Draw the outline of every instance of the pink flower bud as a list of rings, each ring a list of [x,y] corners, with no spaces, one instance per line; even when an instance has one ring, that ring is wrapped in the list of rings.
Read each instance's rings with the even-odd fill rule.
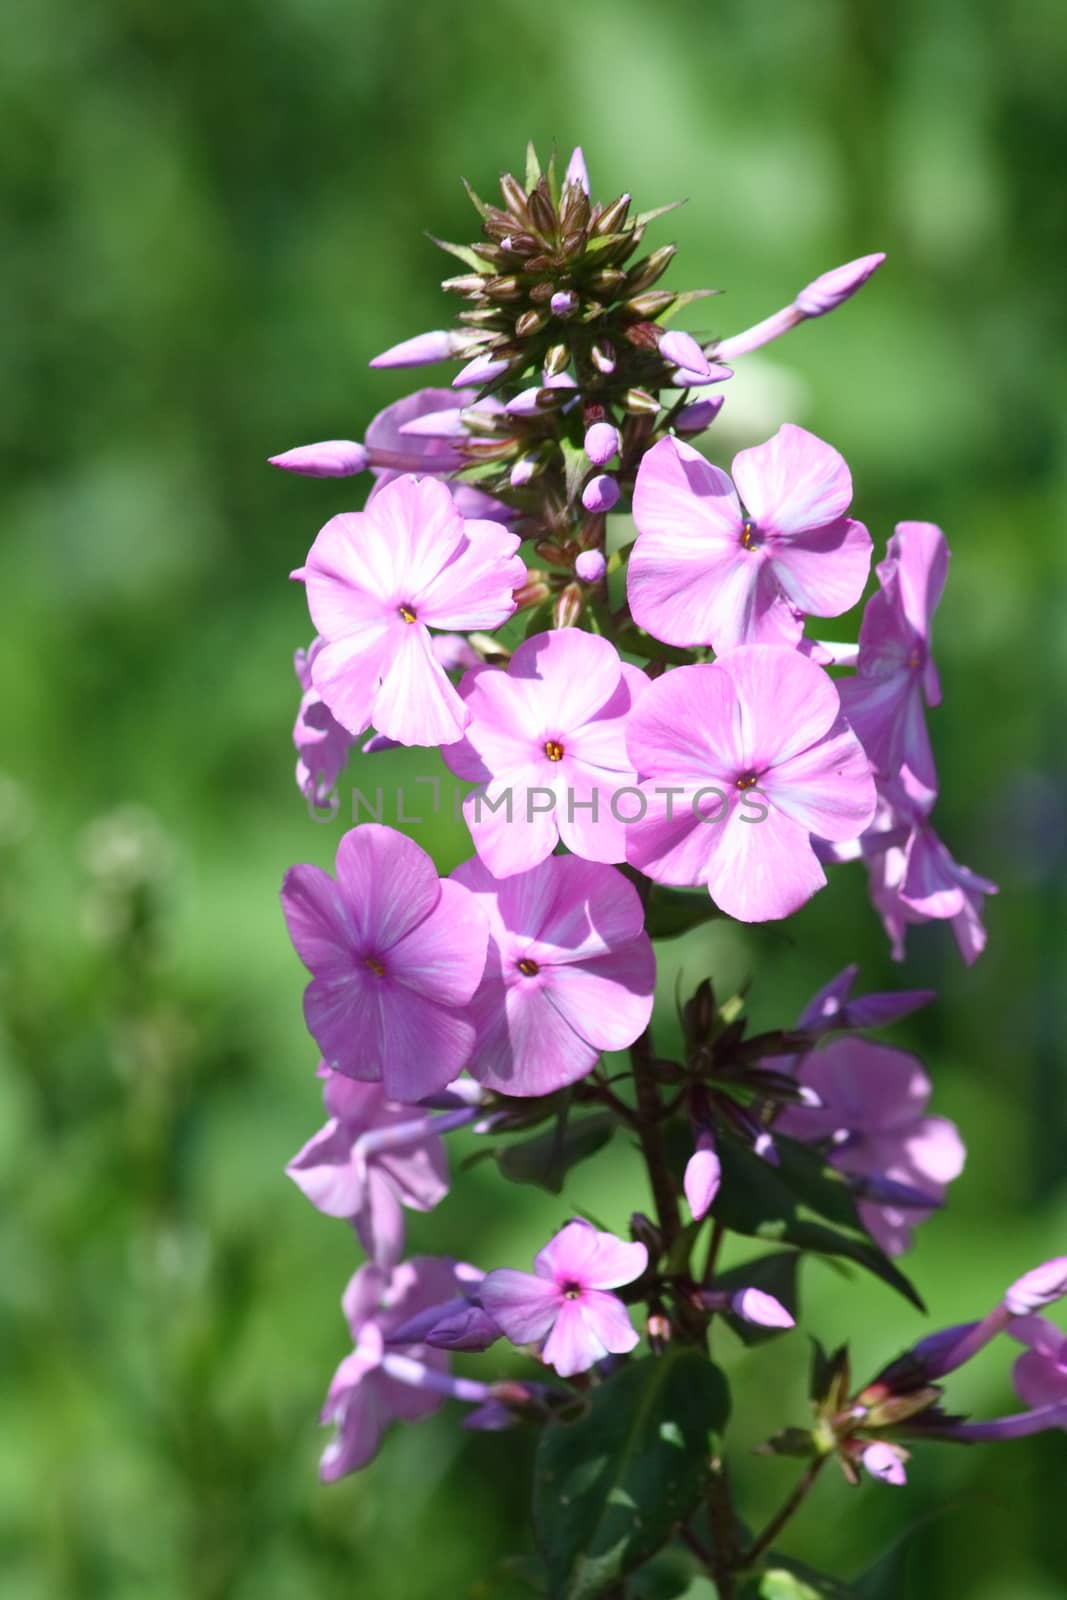
[[[415,336],[388,349],[372,359],[369,364],[373,368],[399,368],[414,367],[434,363],[462,353],[469,348],[466,337],[447,330],[435,330]]]
[[[521,488],[530,482],[536,470],[536,461],[534,457],[526,456],[518,459],[511,468],[509,480],[512,488]]]
[[[610,511],[619,500],[621,491],[617,482],[610,474],[599,474],[590,479],[585,486],[582,493],[582,504],[587,511],[595,513],[605,513]]]
[[[706,357],[698,342],[689,334],[680,330],[670,330],[659,341],[659,351],[665,361],[694,374],[707,374],[711,369]]]
[[[620,446],[619,432],[612,424],[602,421],[591,425],[585,434],[584,445],[585,454],[594,465],[604,466],[618,453]]]
[[[704,431],[716,417],[724,402],[724,396],[718,395],[712,398],[700,400],[687,405],[680,410],[675,420],[675,429],[680,434],[695,434]]]
[[[569,160],[565,175],[565,183],[576,185],[588,196],[590,192],[589,179],[582,149],[579,145],[574,150]]]
[[[694,1221],[700,1221],[708,1212],[718,1191],[721,1179],[721,1166],[711,1133],[702,1129],[697,1135],[697,1147],[686,1166],[683,1181],[684,1192]]]
[[[452,388],[460,388],[466,383],[480,385],[491,381],[506,371],[510,364],[509,360],[493,356],[488,353],[483,353],[476,356],[464,366],[451,383]]]
[[[564,318],[571,315],[577,308],[579,304],[579,296],[571,290],[561,290],[552,294],[549,303],[552,312],[556,317]]]
[[[886,1443],[879,1441],[867,1446],[862,1455],[862,1463],[865,1469],[871,1476],[893,1486],[903,1486],[906,1482],[906,1471],[900,1454]]]
[[[602,552],[597,549],[582,551],[575,560],[575,573],[584,582],[591,584],[601,581],[606,571],[606,561]]]
[[[823,274],[803,289],[795,298],[794,307],[806,317],[813,318],[834,310],[852,296],[868,279],[886,258],[883,252],[877,252],[842,265]]]
[[[1003,1298],[1003,1306],[1013,1316],[1027,1315],[1051,1304],[1067,1295],[1067,1255],[1049,1261],[1027,1273],[1010,1286]]]
[[[290,472],[313,477],[344,477],[359,474],[368,466],[368,452],[362,444],[348,440],[330,440],[292,449],[269,459],[269,464]]]
[[[787,1329],[795,1326],[795,1320],[785,1307],[773,1296],[756,1288],[750,1287],[737,1292],[731,1299],[731,1311],[743,1320],[762,1327]]]

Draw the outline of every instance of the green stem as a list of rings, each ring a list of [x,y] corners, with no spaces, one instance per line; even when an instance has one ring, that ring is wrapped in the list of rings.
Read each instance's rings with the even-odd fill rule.
[[[667,1160],[663,1131],[663,1108],[659,1088],[653,1069],[653,1053],[650,1033],[647,1029],[631,1047],[631,1058],[637,1105],[636,1127],[645,1161],[665,1250],[669,1251],[682,1227],[677,1195]]]
[[[821,1455],[812,1459],[801,1478],[778,1511],[772,1518],[744,1556],[743,1566],[752,1566],[772,1545],[781,1531],[801,1506],[816,1480],[828,1456]]]

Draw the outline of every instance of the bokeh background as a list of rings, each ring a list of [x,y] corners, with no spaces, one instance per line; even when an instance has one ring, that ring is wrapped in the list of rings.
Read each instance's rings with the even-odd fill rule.
[[[858,870],[845,870],[787,929],[711,931],[672,945],[662,967],[662,1018],[670,1036],[674,976],[751,983],[757,1021],[781,1024],[846,960],[861,960],[865,986],[933,984],[942,1000],[890,1036],[923,1052],[936,1079],[936,1106],[962,1123],[971,1162],[910,1260],[936,1326],[980,1314],[1013,1274],[1065,1248],[1065,766],[1064,309],[1067,17],[1057,0],[1007,7],[985,0],[808,0],[450,6],[365,0],[34,1],[13,8],[0,61],[4,492],[0,776],[0,1591],[16,1600],[511,1596],[522,1592],[500,1558],[525,1546],[529,1440],[464,1434],[450,1412],[392,1438],[373,1469],[326,1491],[316,1485],[318,1403],[346,1341],[337,1300],[358,1256],[345,1226],[319,1217],[282,1174],[283,1163],[322,1120],[300,988],[275,897],[289,863],[331,861],[341,825],[313,824],[292,784],[293,648],[310,636],[302,592],[285,578],[327,516],[360,503],[365,484],[288,479],[265,468],[268,454],[317,437],[355,436],[407,383],[366,369],[369,356],[449,314],[436,282],[449,269],[421,233],[471,236],[461,174],[484,193],[533,139],[585,147],[596,191],[691,202],[657,227],[682,248],[670,282],[728,290],[686,318],[706,334],[744,328],[836,262],[882,247],[889,263],[851,306],[743,365],[708,450],[723,457],[791,417],[835,442],[853,465],[859,510],[881,544],[902,517],[939,520],[955,551],[936,641],[946,695],[931,724],[943,786],[940,827],[959,858],[1000,881],[987,955],[967,972],[943,927],[915,932],[904,968],[894,969]],[[1062,1435],[994,1450],[920,1452],[907,1490],[849,1489],[828,1474],[784,1548],[850,1576],[907,1533],[898,1593],[979,1600],[1053,1600],[1067,1592]],[[412,1243],[491,1265],[525,1261],[566,1209],[477,1165],[432,1219],[413,1219]],[[804,1420],[801,1335],[770,1352],[729,1353],[741,1413],[737,1476],[753,1518],[778,1503],[795,1469],[747,1452],[779,1422]],[[859,1369],[882,1361],[919,1333],[922,1319],[886,1290],[811,1265],[804,1282],[808,1324],[827,1342],[851,1335]],[[574,1197],[616,1227],[644,1197],[623,1141],[579,1177]],[[952,1399],[988,1416],[1012,1408],[1006,1348],[958,1375]],[[450,868],[467,851],[451,820],[430,818],[410,830]],[[409,755],[367,758],[356,781],[403,783],[434,768]]]

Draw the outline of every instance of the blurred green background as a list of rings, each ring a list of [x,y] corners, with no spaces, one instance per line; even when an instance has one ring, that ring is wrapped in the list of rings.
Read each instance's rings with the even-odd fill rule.
[[[2,240],[3,625],[0,629],[0,1386],[0,1593],[21,1600],[511,1596],[500,1558],[526,1545],[527,1439],[463,1434],[451,1412],[392,1437],[373,1469],[328,1490],[316,1485],[317,1407],[346,1340],[337,1300],[358,1256],[344,1224],[318,1217],[281,1170],[322,1118],[296,963],[276,903],[282,871],[294,861],[331,862],[340,826],[312,825],[292,784],[293,648],[310,638],[302,592],[285,578],[327,516],[360,503],[366,485],[285,478],[264,466],[267,455],[310,439],[360,435],[372,414],[411,384],[366,370],[374,352],[449,315],[436,281],[450,269],[421,235],[471,236],[460,174],[486,193],[503,167],[521,168],[524,140],[584,145],[596,192],[691,203],[657,227],[682,247],[670,283],[728,290],[686,319],[706,334],[742,329],[836,262],[882,247],[889,263],[851,306],[743,365],[707,448],[723,458],[791,417],[830,439],[852,463],[860,514],[881,546],[899,517],[939,520],[955,552],[936,642],[946,696],[931,725],[943,787],[938,823],[958,858],[999,880],[986,956],[966,972],[944,927],[913,932],[906,967],[894,970],[858,869],[844,870],[787,929],[715,931],[671,946],[661,970],[666,1028],[676,974],[752,984],[756,1020],[781,1024],[846,960],[863,961],[863,985],[933,984],[943,999],[889,1036],[922,1052],[936,1077],[936,1107],[960,1120],[972,1159],[910,1261],[937,1325],[980,1314],[1012,1275],[1065,1247],[1065,772],[1064,309],[1067,16],[1058,0],[1007,8],[987,0],[822,0],[394,6],[378,0],[33,1],[12,8],[3,49]],[[1067,1592],[1062,1435],[992,1451],[920,1451],[905,1491],[824,1480],[784,1547],[849,1576],[914,1525],[901,1594],[983,1600],[1051,1600]],[[525,1262],[566,1210],[477,1166],[433,1218],[412,1220],[412,1245],[493,1265]],[[754,1522],[784,1495],[795,1468],[748,1454],[780,1422],[803,1422],[803,1336],[732,1357],[739,1486]],[[812,1264],[805,1281],[808,1326],[827,1341],[851,1335],[861,1370],[890,1356],[924,1326],[903,1301]],[[642,1194],[622,1140],[579,1177],[574,1198],[619,1228]],[[1012,1408],[1005,1348],[954,1379],[952,1400],[988,1415]],[[434,768],[410,754],[366,759],[356,782],[407,781]],[[465,854],[462,831],[443,819],[410,829],[448,868]]]

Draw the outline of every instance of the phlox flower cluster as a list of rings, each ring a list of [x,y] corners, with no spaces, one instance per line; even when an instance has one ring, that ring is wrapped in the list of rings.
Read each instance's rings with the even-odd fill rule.
[[[679,1007],[683,1046],[667,1060],[651,1037],[659,940],[716,916],[742,924],[777,922],[801,910],[849,860],[866,864],[872,901],[900,961],[909,926],[948,921],[968,965],[984,948],[983,904],[996,885],[956,862],[931,825],[939,784],[927,716],[942,700],[931,635],[950,565],[945,535],[930,522],[901,522],[887,540],[852,646],[811,633],[862,604],[879,535],[857,517],[854,479],[840,448],[791,423],[718,465],[713,422],[728,399],[734,360],[846,302],[882,263],[874,254],[826,273],[756,327],[716,340],[665,326],[666,314],[702,297],[656,288],[674,247],[633,260],[650,217],[593,201],[580,150],[560,180],[532,159],[525,185],[505,174],[500,208],[477,200],[484,235],[442,287],[471,304],[460,327],[405,338],[370,364],[393,369],[456,362],[451,385],[416,390],[375,417],[363,438],[306,445],[271,458],[284,471],[327,478],[373,477],[364,508],[331,515],[293,575],[304,587],[314,642],[298,655],[297,784],[311,803],[325,804],[346,766],[391,746],[433,747],[463,784],[469,855],[446,876],[415,840],[377,821],[344,833],[332,866],[294,865],[282,883],[283,916],[308,978],[303,1000],[328,1118],[286,1169],[313,1207],[351,1227],[367,1256],[343,1296],[352,1345],[331,1385],[322,1418],[335,1429],[321,1468],[331,1480],[367,1464],[392,1420],[417,1421],[451,1398],[467,1407],[465,1425],[494,1430],[525,1420],[552,1430],[627,1365],[703,1339],[714,1317],[760,1340],[792,1329],[797,1305],[761,1257],[724,1273],[717,1256],[727,1229],[853,1259],[910,1293],[895,1264],[964,1168],[964,1145],[955,1125],[930,1110],[932,1078],[917,1054],[867,1037],[931,1002],[927,989],[854,996],[855,966],[828,982],[791,1026],[750,1036],[742,999],[717,996],[710,976]],[[1018,1281],[984,1320],[932,1336],[850,1398],[847,1357],[834,1356],[812,1392],[817,1424],[767,1448],[839,1461],[845,1476],[904,1482],[907,1439],[1008,1437],[1062,1424],[1067,1406],[1067,1343],[1041,1311],[1065,1291],[1056,1261]],[[641,1152],[656,1214],[560,1219],[528,1272],[518,1265],[406,1254],[406,1218],[444,1203],[450,1186],[446,1140],[479,1141],[505,1175],[559,1193],[569,1168],[621,1128]],[[1014,1372],[1024,1418],[970,1424],[940,1411],[938,1381],[1001,1331],[1023,1344]],[[451,1353],[493,1350],[491,1376],[455,1374]],[[614,511],[631,511],[637,536],[622,550],[608,532]],[[766,1194],[795,1193],[780,1215],[748,1217]],[[632,1080],[614,1057],[630,1051]]]

